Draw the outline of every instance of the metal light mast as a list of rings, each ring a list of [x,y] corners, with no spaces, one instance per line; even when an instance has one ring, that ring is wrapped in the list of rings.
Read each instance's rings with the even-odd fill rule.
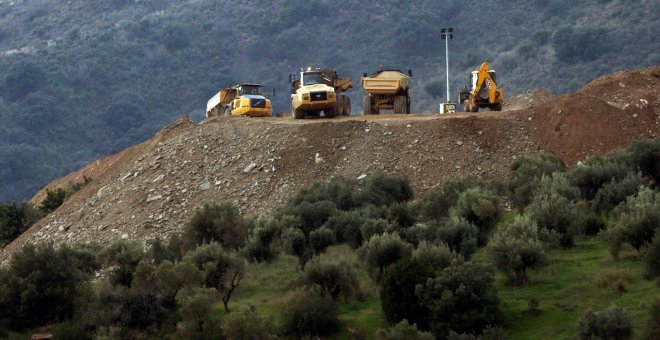
[[[455,112],[455,104],[450,101],[449,73],[448,50],[448,40],[453,38],[453,28],[449,27],[450,28],[441,28],[441,36],[442,40],[445,40],[446,48],[446,87],[447,93],[445,103],[440,104],[440,113],[442,114],[447,113],[451,113]]]

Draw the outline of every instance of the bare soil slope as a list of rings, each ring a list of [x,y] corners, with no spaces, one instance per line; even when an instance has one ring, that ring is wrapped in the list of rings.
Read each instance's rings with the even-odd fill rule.
[[[298,190],[314,182],[339,175],[354,178],[379,172],[405,174],[410,178],[418,195],[448,179],[470,173],[489,178],[504,178],[508,173],[511,162],[520,155],[544,151],[554,152],[568,164],[627,145],[634,139],[658,136],[660,120],[660,66],[614,75],[596,80],[575,93],[534,103],[523,110],[449,115],[400,115],[358,116],[298,121],[288,118],[216,118],[196,124],[184,117],[160,132],[151,140],[89,165],[86,173],[93,181],[4,249],[0,257],[5,258],[25,242],[75,242],[98,241],[106,243],[119,238],[139,238],[145,240],[180,230],[195,209],[208,202],[233,201],[246,213],[267,211],[281,204]],[[49,188],[63,183],[76,182],[75,173],[53,183]],[[33,200],[38,201],[43,195],[38,194]]]

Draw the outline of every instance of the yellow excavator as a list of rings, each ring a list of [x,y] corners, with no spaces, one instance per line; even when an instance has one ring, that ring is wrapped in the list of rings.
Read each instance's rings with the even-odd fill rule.
[[[322,110],[325,117],[331,118],[337,115],[350,115],[351,111],[350,97],[340,94],[353,87],[351,78],[340,78],[335,71],[328,69],[322,69],[309,67],[301,71],[298,78],[294,74],[289,75],[289,82],[291,85],[291,112],[295,119],[301,119],[310,116],[319,116]]]
[[[271,117],[272,113],[271,101],[264,96],[264,87],[260,84],[245,83],[223,89],[209,100],[207,104],[206,117],[230,116]]]
[[[469,83],[465,84],[464,88],[459,94],[459,99],[463,106],[465,112],[478,112],[478,108],[488,108],[492,111],[501,111],[504,102],[503,89],[496,84],[496,72],[489,69],[488,61],[484,61],[478,70],[472,71],[469,77]]]

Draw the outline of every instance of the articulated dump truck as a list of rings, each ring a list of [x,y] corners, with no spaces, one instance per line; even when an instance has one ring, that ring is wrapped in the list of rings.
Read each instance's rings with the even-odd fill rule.
[[[492,111],[501,111],[504,100],[502,87],[498,86],[496,82],[496,72],[490,69],[487,61],[484,61],[478,70],[472,71],[469,77],[469,87],[466,83],[463,90],[459,94],[459,99],[463,106],[465,112],[478,112],[479,108],[488,108]]]
[[[363,98],[363,114],[379,114],[381,110],[393,110],[395,114],[410,114],[410,97],[409,78],[412,77],[412,71],[408,70],[408,76],[399,70],[381,70],[370,76],[364,73],[361,82],[363,88],[366,94]]]
[[[291,112],[295,119],[301,119],[310,116],[320,116],[322,111],[324,116],[330,118],[340,115],[350,115],[351,111],[350,97],[340,94],[353,87],[351,78],[340,78],[335,71],[327,69],[313,69],[309,67],[299,73],[299,77],[293,74],[289,75],[289,82],[291,85]]]
[[[264,96],[263,86],[260,84],[252,84],[246,83],[223,89],[210,99],[207,104],[206,115],[207,118],[221,116],[239,116],[262,117],[268,117],[272,116],[272,112],[271,101]]]

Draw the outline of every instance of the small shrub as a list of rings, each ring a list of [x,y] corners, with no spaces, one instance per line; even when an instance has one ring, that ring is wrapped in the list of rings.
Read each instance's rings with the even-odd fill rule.
[[[335,177],[327,182],[319,182],[315,183],[309,187],[301,190],[287,203],[287,206],[295,206],[305,202],[312,204],[317,202],[330,201],[338,208],[342,210],[351,210],[357,206],[353,196],[356,188],[356,181],[342,177]]]
[[[620,251],[625,244],[629,245],[639,253],[644,247],[651,243],[656,232],[660,227],[660,201],[656,192],[648,188],[642,188],[636,196],[632,196],[627,199],[625,203],[619,206],[615,210],[616,217],[614,226],[607,231],[606,239],[610,247],[610,251],[613,257],[617,258]]]
[[[461,193],[468,189],[478,186],[483,186],[483,183],[474,176],[468,175],[457,180],[445,182],[441,187],[431,189],[418,203],[420,216],[423,221],[440,220],[448,216],[449,211],[456,203]]]
[[[464,333],[458,334],[455,332],[451,331],[447,339],[450,340],[506,340],[509,338],[507,333],[505,329],[501,326],[487,326],[481,334],[475,335],[471,333]]]
[[[583,215],[580,219],[580,225],[579,229],[586,235],[593,236],[598,234],[602,231],[606,229],[606,224],[603,218],[593,213]]]
[[[309,242],[312,249],[313,253],[317,255],[322,253],[326,250],[329,245],[335,244],[336,237],[333,231],[325,227],[322,227],[318,229],[313,231],[309,234]]]
[[[385,232],[391,232],[395,229],[389,221],[385,219],[381,218],[370,218],[365,221],[360,227],[361,234],[364,239],[369,240],[372,236],[384,233]]]
[[[567,172],[567,177],[572,184],[580,188],[582,198],[589,200],[593,200],[597,192],[608,182],[614,179],[622,179],[628,174],[629,168],[625,165],[620,163],[610,162],[599,157],[591,157],[581,164],[576,165]]]
[[[438,226],[437,225],[436,240],[445,244],[448,245],[451,250],[461,255],[467,260],[469,260],[472,254],[477,250],[479,229],[472,223],[464,218],[452,215]]]
[[[502,214],[499,198],[487,189],[480,187],[476,187],[464,191],[459,197],[455,207],[451,210],[450,214],[463,218],[477,226],[479,233],[477,239],[478,245],[482,246],[486,244],[492,229],[500,219]]]
[[[435,242],[437,238],[436,234],[437,228],[435,225],[423,224],[417,224],[409,228],[404,229],[401,233],[403,238],[409,243],[416,246],[423,241],[431,242]],[[438,223],[436,222],[428,222],[431,223]]]
[[[632,321],[628,313],[623,309],[613,304],[610,308],[599,312],[588,310],[581,319],[578,324],[578,335],[580,339],[592,339],[596,338],[607,339],[631,339],[633,335]]]
[[[109,280],[112,285],[122,285],[129,288],[133,279],[133,274],[138,265],[146,256],[144,248],[139,242],[132,240],[118,240],[110,245],[100,253],[100,257],[104,260],[105,264],[113,267],[108,276]]]
[[[292,254],[298,257],[299,263],[299,267],[303,270],[305,265],[311,256],[312,255],[306,240],[305,235],[300,229],[294,228],[288,228],[283,231],[281,236],[283,243],[284,247],[288,253]]]
[[[660,299],[656,299],[650,306],[648,319],[647,319],[642,338],[646,340],[659,339],[660,337]]]
[[[556,172],[550,175],[543,175],[536,183],[536,187],[532,191],[532,201],[535,196],[546,197],[553,194],[557,194],[573,202],[577,201],[580,197],[580,190],[569,182],[564,173]]]
[[[532,193],[541,177],[545,175],[548,176],[556,172],[563,172],[565,168],[564,163],[554,155],[550,154],[538,154],[540,155],[518,157],[513,163],[511,167],[512,173],[509,179],[508,186],[515,206],[522,210],[527,205],[531,202]]]
[[[237,250],[244,244],[246,236],[246,224],[237,207],[228,201],[219,205],[215,204],[209,205],[205,205],[201,210],[197,210],[191,219],[188,223],[184,234],[188,241],[189,247],[192,248],[197,245],[206,244],[213,242],[219,242],[224,248]]]
[[[182,336],[188,339],[207,339],[222,338],[222,332],[221,323],[218,314],[213,311],[212,307],[214,299],[213,292],[203,289],[197,289],[192,295],[185,299],[182,306],[179,311],[183,320],[184,326]]]
[[[358,250],[359,257],[366,263],[370,276],[378,282],[388,266],[403,258],[410,256],[413,247],[404,241],[396,234],[389,234],[385,233],[380,235],[375,235]]]
[[[408,201],[413,198],[413,191],[409,181],[406,177],[400,176],[389,176],[382,173],[378,173],[368,177],[364,186],[361,192],[357,194],[355,199],[363,205],[368,204],[372,204],[377,206],[390,205],[395,203]]]
[[[427,332],[423,332],[417,329],[417,325],[413,324],[409,324],[407,320],[403,320],[390,328],[383,329],[379,329],[376,334],[378,339],[389,340],[432,340],[434,339],[433,335]]]
[[[599,271],[592,279],[592,284],[596,287],[601,289],[608,288],[614,288],[618,290],[624,285],[627,287],[627,283],[631,282],[633,278],[631,274],[628,270],[624,270],[615,268],[604,268]]]
[[[487,326],[501,324],[503,319],[500,304],[494,284],[494,273],[489,267],[478,264],[456,262],[450,266],[438,271],[435,276],[421,285],[417,285],[415,292],[422,306],[428,308],[430,312],[429,321],[430,328],[435,338],[446,338],[452,331],[458,333],[482,333]]]
[[[393,264],[383,276],[380,283],[380,293],[381,307],[386,320],[390,323],[397,323],[405,319],[416,325],[424,330],[428,330],[429,309],[421,304],[415,294],[415,286],[426,283],[427,280],[433,277],[436,270],[442,268],[435,268],[429,263],[413,258],[408,258]]]
[[[19,205],[14,203],[0,204],[0,249],[12,241],[21,234],[32,226],[42,215],[40,211],[35,208],[30,202],[25,202]]]
[[[304,293],[296,293],[283,309],[283,329],[285,333],[296,338],[319,336],[331,334],[339,328],[338,311],[335,302],[328,298],[314,294]]]
[[[47,189],[47,195],[45,199],[41,203],[40,209],[44,214],[48,214],[56,210],[60,206],[61,206],[65,199],[67,195],[66,191],[62,188],[57,188],[53,190]]]
[[[351,211],[343,211],[333,215],[326,222],[325,226],[334,232],[336,236],[337,242],[344,242],[351,246],[353,249],[357,249],[362,245],[363,239],[360,229],[367,219],[359,210],[353,210]]]
[[[177,262],[182,259],[185,251],[184,241],[180,233],[174,233],[169,236],[167,243],[164,244],[160,238],[157,238],[151,241],[149,245],[149,257],[153,260],[155,264],[159,264],[164,261]]]
[[[450,265],[457,257],[456,253],[451,250],[447,245],[442,243],[438,245],[429,243],[425,241],[421,241],[412,254],[412,258],[423,263],[425,263],[436,269],[444,268]]]
[[[541,228],[557,233],[560,238],[560,244],[565,247],[573,246],[573,237],[577,232],[578,221],[580,214],[578,206],[564,197],[556,193],[553,193],[546,196],[539,196],[535,198],[529,209],[529,217]]]
[[[387,217],[388,220],[399,228],[407,228],[413,225],[416,221],[415,217],[410,204],[407,202],[398,202],[389,206]]]
[[[345,301],[356,295],[359,290],[359,285],[356,272],[347,261],[331,261],[317,257],[308,263],[305,269],[299,278],[300,285],[310,287],[317,287],[327,296],[336,301],[339,297],[343,297]]]
[[[528,300],[528,311],[533,312],[538,312],[540,304],[540,302],[537,298],[533,297]]]
[[[261,319],[256,311],[255,307],[250,305],[251,306],[244,306],[236,313],[229,314],[223,321],[222,326],[223,334],[228,339],[255,339],[253,340],[273,338],[273,336],[269,331],[273,326],[268,325]]]
[[[280,231],[279,221],[272,217],[261,215],[259,215],[249,220],[247,224],[251,226],[251,230],[247,239],[245,247],[242,250],[243,255],[249,260],[256,262],[265,262],[270,261],[276,257],[277,253],[272,242],[277,238]]]
[[[634,195],[639,191],[640,187],[647,184],[646,180],[638,175],[630,172],[627,176],[619,180],[615,180],[605,183],[602,188],[598,190],[591,204],[592,210],[601,213],[610,211],[620,203],[625,201],[630,196]]]
[[[645,267],[645,277],[649,279],[660,277],[660,228],[655,233],[653,240],[646,249],[646,252],[643,258],[644,263]]]
[[[524,285],[528,283],[527,269],[532,268],[538,268],[545,265],[549,262],[539,238],[538,228],[536,224],[527,217],[517,216],[515,220],[510,224],[502,225],[492,238],[487,249],[488,256],[494,263],[497,268],[505,272],[509,277],[513,281],[518,285]]]

